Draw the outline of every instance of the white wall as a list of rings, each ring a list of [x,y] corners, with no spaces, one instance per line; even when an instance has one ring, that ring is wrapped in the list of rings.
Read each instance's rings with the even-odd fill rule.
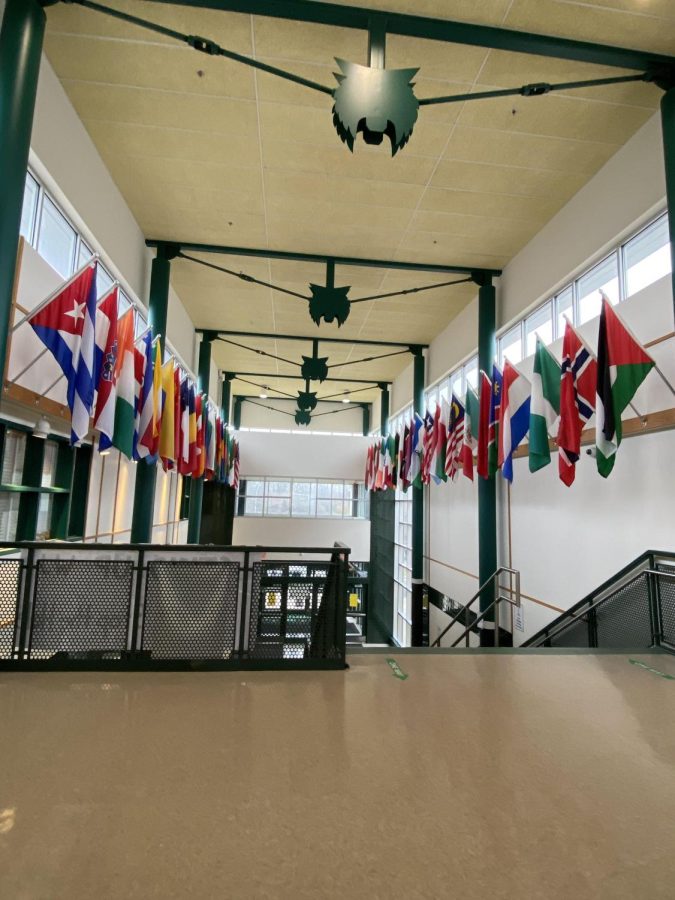
[[[297,434],[238,432],[241,458],[240,477],[270,476],[338,479],[362,481],[369,438],[344,435],[323,435],[310,432]],[[337,539],[351,547],[353,560],[369,560],[370,522],[365,520],[302,518],[234,517],[233,544],[300,546],[332,546]]]
[[[531,475],[526,457],[515,461],[514,485],[509,495],[504,479],[498,476],[498,545],[500,562],[521,569],[525,630],[514,632],[518,644],[559,614],[554,608],[566,609],[645,549],[675,549],[675,481],[672,476],[675,431],[626,437],[620,449],[613,474],[606,481],[598,475],[593,458],[582,455],[575,484],[569,490],[558,480],[558,458],[554,452],[551,466]],[[498,328],[510,324],[666,206],[660,123],[656,114],[506,267],[498,284]],[[426,580],[437,589],[464,603],[478,587],[477,486],[461,476],[456,483],[426,488]],[[623,303],[619,312],[641,341],[646,342],[673,332],[672,280],[668,276]],[[436,382],[477,350],[477,301],[472,301],[432,343],[428,351],[427,384]],[[637,393],[634,402],[641,414],[675,407],[672,395],[653,372]],[[675,384],[675,342],[672,338],[649,349],[659,365]],[[412,366],[395,381],[393,412],[410,401],[412,397]],[[432,640],[450,619],[434,607],[429,618]],[[596,346],[598,319],[579,329],[592,347]],[[518,366],[529,377],[532,369],[531,357]],[[560,360],[560,340],[550,348]]]

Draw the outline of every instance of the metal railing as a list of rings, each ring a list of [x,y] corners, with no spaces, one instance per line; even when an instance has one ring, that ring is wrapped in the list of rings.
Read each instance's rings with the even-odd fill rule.
[[[107,669],[238,668],[344,668],[349,548],[338,543],[333,548],[116,545],[35,542],[31,543],[0,543],[0,668],[103,668]]]
[[[658,646],[675,652],[675,553],[654,551],[647,551],[525,642],[522,647],[580,647],[618,649],[637,649]]]
[[[473,596],[453,617],[444,630],[440,633],[431,646],[440,647],[441,640],[461,618],[466,625],[465,629],[454,641],[450,646],[455,648],[463,639],[468,648],[469,644],[470,633],[478,628],[494,610],[494,621],[495,629],[494,646],[499,647],[500,642],[499,629],[499,612],[501,603],[505,602],[515,607],[520,607],[521,603],[520,586],[520,571],[506,566],[501,566],[481,585]],[[469,612],[474,603],[482,597],[492,587],[494,597],[487,607],[471,622]],[[515,589],[507,589],[511,594],[515,593],[515,600],[500,594],[500,576],[506,572],[515,578]]]

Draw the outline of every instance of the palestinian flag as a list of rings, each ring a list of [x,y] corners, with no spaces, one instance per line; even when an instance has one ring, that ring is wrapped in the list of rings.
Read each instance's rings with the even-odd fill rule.
[[[655,363],[629,331],[620,319],[607,298],[604,295],[599,327],[597,365],[596,422],[596,460],[599,473],[606,478],[613,469],[615,456],[622,439],[621,415]]]
[[[529,427],[529,468],[532,473],[550,464],[549,436],[556,437],[560,408],[561,368],[554,356],[537,335],[532,381]]]

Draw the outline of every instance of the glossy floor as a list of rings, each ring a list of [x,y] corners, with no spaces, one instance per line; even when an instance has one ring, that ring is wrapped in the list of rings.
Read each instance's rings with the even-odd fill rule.
[[[5,900],[106,900],[110,898],[263,898],[405,900],[417,898],[672,898],[675,894],[675,681],[631,664],[627,655],[398,655],[406,680],[395,677],[383,654],[352,656],[350,671],[317,673],[89,674],[2,674],[0,680],[0,896]],[[675,657],[644,654],[638,659],[675,676]]]

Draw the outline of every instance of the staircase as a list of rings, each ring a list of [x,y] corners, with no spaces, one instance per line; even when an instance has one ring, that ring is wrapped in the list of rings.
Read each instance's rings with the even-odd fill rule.
[[[648,550],[524,643],[522,647],[637,649],[656,647],[675,652],[675,553]]]

